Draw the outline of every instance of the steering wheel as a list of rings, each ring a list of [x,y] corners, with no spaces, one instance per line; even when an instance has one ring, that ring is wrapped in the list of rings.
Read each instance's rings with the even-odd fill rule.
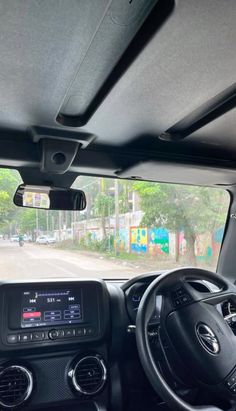
[[[159,276],[149,285],[142,298],[138,309],[136,323],[136,341],[141,364],[153,388],[162,398],[171,409],[177,411],[193,411],[197,410],[210,411],[220,410],[214,406],[194,406],[189,404],[178,395],[165,380],[153,356],[148,335],[148,325],[156,304],[156,295],[162,295],[162,305],[160,317],[160,338],[164,337],[169,349],[165,354],[167,358],[170,348],[188,369],[196,382],[207,390],[232,403],[236,400],[236,338],[233,332],[217,308],[217,304],[230,299],[236,303],[236,286],[226,279],[209,271],[195,268],[183,268],[173,270]],[[192,287],[191,282],[198,279],[208,281],[218,287],[216,292],[201,292]]]

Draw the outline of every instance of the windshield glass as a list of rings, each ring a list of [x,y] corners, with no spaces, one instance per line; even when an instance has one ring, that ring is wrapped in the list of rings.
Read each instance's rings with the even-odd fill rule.
[[[26,279],[60,277],[128,278],[144,273],[183,266],[205,267],[215,271],[220,250],[229,204],[229,193],[220,189],[180,185],[164,184],[150,182],[88,177],[82,176],[77,179],[72,187],[84,190],[87,198],[87,207],[83,212],[65,211],[54,211],[19,208],[13,205],[12,199],[17,186],[22,182],[17,171],[2,169],[0,173],[0,279]]]

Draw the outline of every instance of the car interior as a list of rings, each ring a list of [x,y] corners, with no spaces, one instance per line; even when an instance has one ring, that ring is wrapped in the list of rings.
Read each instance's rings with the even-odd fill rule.
[[[216,267],[194,265],[151,267],[140,273],[137,253],[136,274],[110,275],[101,272],[95,278],[85,277],[78,269],[74,278],[67,276],[65,267],[63,278],[51,262],[52,278],[42,271],[42,279],[33,275],[40,263],[35,263],[31,276],[26,275],[27,259],[35,246],[41,254],[56,247],[56,237],[40,232],[35,245],[17,249],[21,254],[21,263],[12,257],[10,262],[18,268],[18,278],[0,278],[0,409],[96,411],[217,411],[236,410],[236,142],[236,86],[235,79],[236,57],[236,0],[0,0],[0,168],[18,171],[21,181],[13,199],[16,206],[58,210],[72,210],[78,215],[86,210],[86,192],[80,184],[80,178],[104,179],[108,181],[129,182],[140,188],[142,182],[207,188],[224,193],[229,198]],[[186,203],[196,227],[202,218],[202,206],[195,207],[196,195]],[[12,250],[17,240],[21,246],[32,234],[12,232]],[[180,207],[177,200],[168,204],[172,211]],[[203,208],[216,206],[213,196]],[[156,202],[151,204],[153,210],[161,205]],[[5,268],[0,260],[0,273]],[[140,200],[148,196],[148,190]],[[101,256],[97,264],[104,262]],[[162,223],[168,225],[168,218]]]

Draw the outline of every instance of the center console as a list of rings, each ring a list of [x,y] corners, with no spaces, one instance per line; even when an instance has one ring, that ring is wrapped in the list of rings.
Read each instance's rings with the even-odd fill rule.
[[[109,331],[110,318],[109,313],[109,299],[106,284],[99,280],[72,280],[68,281],[52,281],[25,283],[10,283],[0,284],[0,305],[1,309],[0,324],[1,333],[0,348],[0,409],[22,407],[26,409],[56,409],[64,404],[72,406],[80,404],[80,411],[98,409],[97,404],[101,404],[105,410],[108,399],[108,381],[109,368],[107,339]]]

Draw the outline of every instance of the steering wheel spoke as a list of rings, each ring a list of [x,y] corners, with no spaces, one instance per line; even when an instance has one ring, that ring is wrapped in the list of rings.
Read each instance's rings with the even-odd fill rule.
[[[228,300],[231,300],[235,302],[236,304],[236,289],[235,292],[229,292],[229,291],[212,294],[206,295],[200,300],[206,303],[214,306]]]
[[[164,379],[154,360],[149,344],[148,331],[148,311],[155,295],[163,295],[163,302],[161,312],[160,325],[170,348],[172,352],[178,355],[181,361],[185,364],[193,378],[203,387],[228,400],[236,398],[236,384],[233,388],[226,385],[232,381],[226,378],[232,378],[236,380],[236,338],[221,313],[215,306],[224,301],[230,299],[236,302],[236,287],[226,279],[208,271],[192,268],[174,270],[160,276],[150,284],[143,296],[138,310],[136,324],[136,338],[140,359],[148,378],[156,391],[167,403],[170,409],[190,411],[201,409],[205,411],[217,408],[211,407],[198,407],[188,404],[174,392]],[[204,280],[216,285],[214,292],[199,292],[190,283],[197,280]]]
[[[182,308],[184,306],[197,302],[203,301],[207,303],[212,305],[216,305],[220,303],[230,299],[236,303],[236,286],[228,280],[220,278],[221,277],[215,275],[214,284],[216,288],[214,291],[204,292],[198,291],[192,287],[191,283],[197,280],[201,280],[198,269],[181,269],[178,278],[173,278],[176,276],[172,275],[171,287],[169,281],[166,286],[166,290],[169,294],[174,309]],[[203,271],[207,274],[208,282],[210,282],[210,277],[208,271]],[[172,274],[176,273],[173,270]]]

